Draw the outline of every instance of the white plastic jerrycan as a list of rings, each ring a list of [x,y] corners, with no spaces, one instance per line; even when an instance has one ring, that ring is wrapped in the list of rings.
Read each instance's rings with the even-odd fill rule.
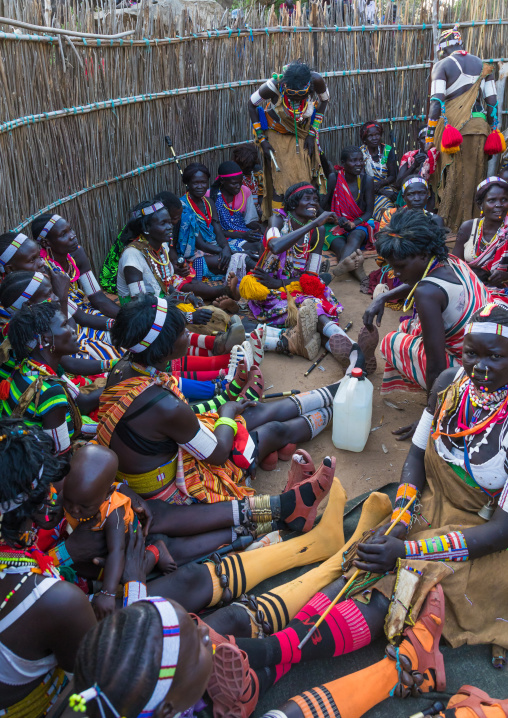
[[[373,386],[371,382],[363,376],[361,368],[356,368],[351,371],[351,376],[345,376],[342,380],[334,398],[333,407],[333,420],[332,441],[336,448],[357,452],[361,452],[364,448],[370,433],[372,416],[372,408]]]

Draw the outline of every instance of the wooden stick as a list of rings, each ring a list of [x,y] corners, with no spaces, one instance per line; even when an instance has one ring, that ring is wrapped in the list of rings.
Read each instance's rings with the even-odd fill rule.
[[[106,35],[86,33],[82,33],[65,29],[52,27],[35,25],[27,23],[10,18],[0,17],[0,23],[29,29],[39,31],[46,33],[50,32],[50,33],[66,35],[78,38],[82,38],[103,39],[107,40],[126,37],[134,34],[134,30],[124,32],[112,35]]]
[[[310,638],[327,616],[332,609],[348,589],[351,586],[362,571],[362,569],[357,569],[320,617],[298,646],[298,649],[301,650],[305,644]],[[413,504],[417,497],[416,494],[408,503],[405,507],[402,508],[398,516],[385,533],[384,536],[388,535],[399,522],[406,511]]]

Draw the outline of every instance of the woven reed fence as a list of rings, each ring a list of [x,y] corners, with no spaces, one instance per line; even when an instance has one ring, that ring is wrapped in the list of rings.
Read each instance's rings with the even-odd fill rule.
[[[0,231],[25,226],[33,216],[52,209],[70,218],[97,270],[109,246],[124,223],[130,207],[164,189],[184,193],[178,172],[163,138],[170,135],[183,166],[195,158],[209,166],[213,175],[219,163],[230,156],[232,145],[252,139],[246,104],[254,87],[293,58],[300,58],[327,76],[331,97],[320,142],[329,160],[337,162],[341,146],[358,142],[358,125],[372,118],[385,120],[385,139],[396,146],[399,155],[414,144],[418,126],[426,112],[431,62],[433,58],[433,32],[458,20],[467,48],[487,59],[502,60],[508,40],[508,17],[502,0],[463,0],[455,5],[441,2],[437,24],[432,25],[432,3],[399,2],[394,23],[392,2],[378,1],[377,25],[363,25],[357,10],[344,10],[342,4],[298,8],[292,24],[284,13],[278,18],[271,7],[253,6],[241,13],[234,25],[222,9],[205,28],[191,21],[189,12],[172,17],[166,12],[155,15],[146,2],[137,15],[119,12],[110,0],[95,5],[86,0],[62,3],[48,0],[0,0],[0,15],[22,22],[74,31],[75,36],[60,35],[49,27],[45,33],[0,22],[0,82],[4,90],[0,95],[0,202],[4,209]],[[108,35],[132,32],[117,39],[85,37],[85,33]]]

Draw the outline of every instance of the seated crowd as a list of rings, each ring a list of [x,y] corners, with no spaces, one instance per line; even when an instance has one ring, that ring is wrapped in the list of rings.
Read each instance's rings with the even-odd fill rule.
[[[213,175],[205,164],[191,163],[183,170],[184,196],[165,191],[133,206],[105,260],[98,281],[86,252],[65,216],[42,214],[31,223],[31,236],[10,231],[0,236],[0,297],[3,338],[0,371],[0,715],[11,717],[74,716],[171,718],[212,705],[214,718],[249,718],[260,698],[298,663],[357,651],[385,633],[390,642],[383,660],[360,671],[291,697],[268,717],[279,718],[358,718],[391,695],[406,697],[446,689],[445,665],[438,645],[442,636],[454,649],[464,644],[491,644],[501,668],[508,648],[508,461],[508,180],[495,176],[482,181],[475,194],[481,216],[462,223],[451,251],[427,181],[436,166],[436,150],[411,150],[398,163],[377,122],[367,122],[360,128],[360,145],[344,147],[321,195],[312,181],[291,184],[263,222],[263,176],[253,146],[238,147]],[[265,403],[261,366],[266,350],[314,361],[324,346],[347,375],[356,367],[371,375],[385,306],[403,310],[400,327],[381,338],[380,352],[385,362],[381,391],[426,392],[428,402],[420,420],[401,434],[412,438],[393,509],[386,494],[370,493],[352,538],[345,543],[342,525],[346,494],[335,474],[335,458],[325,456],[318,466],[300,446],[328,428],[339,382]],[[372,298],[355,342],[341,326],[340,278],[351,274]],[[445,716],[508,716],[508,706],[469,686],[451,698]],[[257,467],[273,471],[279,459],[291,462],[287,484],[279,495],[260,495],[253,487]],[[262,595],[246,595],[264,580],[310,563],[316,567]],[[378,269],[366,275],[364,251],[376,249]],[[318,640],[303,642],[310,628],[323,616]],[[319,504],[329,498],[320,521],[315,523]],[[342,601],[331,603],[349,580]]]

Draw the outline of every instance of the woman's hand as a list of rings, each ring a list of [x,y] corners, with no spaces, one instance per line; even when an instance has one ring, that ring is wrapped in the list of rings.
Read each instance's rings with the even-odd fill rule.
[[[419,421],[417,420],[409,425],[405,426],[391,432],[393,435],[397,436],[397,441],[403,441],[411,438],[414,434],[418,425]]]
[[[269,160],[271,159],[270,155],[270,151],[274,152],[275,155],[275,151],[271,145],[268,140],[263,140],[261,143],[261,148],[266,159]]]
[[[107,616],[114,613],[116,605],[115,597],[105,595],[101,593],[96,593],[93,597],[91,604],[96,616],[99,621],[103,619]]]
[[[281,289],[283,285],[281,280],[271,276],[270,274],[258,268],[253,268],[252,273],[259,282],[268,289],[272,290],[276,290]]]
[[[340,224],[340,220],[334,212],[324,212],[314,220],[315,226],[319,227],[322,226],[326,223],[335,224]]]
[[[195,311],[192,315],[192,324],[199,325],[204,325],[208,323],[211,319],[213,314],[212,310],[205,308],[200,308]]]
[[[367,543],[359,544],[357,550],[358,558],[353,562],[356,568],[369,572],[379,574],[383,574],[394,569],[398,558],[405,558],[405,549],[404,542],[398,538],[389,535],[372,539]]]
[[[204,303],[203,299],[194,295],[194,294],[191,293],[187,295],[187,301],[193,305],[196,308],[202,307]]]
[[[224,404],[219,408],[218,413],[221,418],[228,418],[233,419],[237,416],[241,415],[248,407],[256,405],[256,402],[248,399],[243,399],[239,401],[229,401]]]
[[[508,272],[497,269],[490,273],[488,280],[489,284],[498,288],[505,288],[508,283]]]
[[[315,136],[310,134],[306,137],[304,144],[304,147],[307,151],[311,159],[314,155],[315,149]]]
[[[54,294],[60,299],[65,299],[67,298],[70,286],[70,279],[68,275],[64,272],[54,272],[50,267],[46,267],[45,270],[49,277],[52,287]]]
[[[262,238],[263,235],[257,230],[251,229],[247,232],[242,235],[244,239],[249,242],[259,242]]]
[[[130,524],[126,539],[125,560],[124,570],[122,576],[122,583],[124,584],[133,581],[138,581],[142,583],[146,583],[146,574],[144,568],[145,546],[145,538],[142,531],[134,531],[132,524]]]
[[[389,535],[402,540],[405,540],[407,533],[407,526],[403,523],[400,522],[391,530]],[[392,525],[393,522],[390,521],[377,529],[372,535],[373,536],[364,543],[368,543],[372,540],[379,538],[385,535],[387,531]]]
[[[384,314],[385,306],[385,300],[382,294],[381,296],[371,302],[371,303],[367,309],[364,313],[363,318],[363,323],[369,330],[373,325],[374,318],[376,318],[376,323],[378,327],[381,326],[381,321]]]
[[[181,264],[175,263],[174,268],[175,274],[185,277],[189,275],[190,271],[190,268],[187,262],[184,262],[184,264]]]
[[[143,534],[146,538],[148,534],[153,520],[153,514],[150,506],[150,502],[145,500],[125,484],[123,484],[117,489],[131,499],[131,506],[138,518],[143,529]]]
[[[224,271],[226,271],[228,267],[231,260],[231,249],[227,243],[226,246],[221,249],[219,253],[219,268]]]

